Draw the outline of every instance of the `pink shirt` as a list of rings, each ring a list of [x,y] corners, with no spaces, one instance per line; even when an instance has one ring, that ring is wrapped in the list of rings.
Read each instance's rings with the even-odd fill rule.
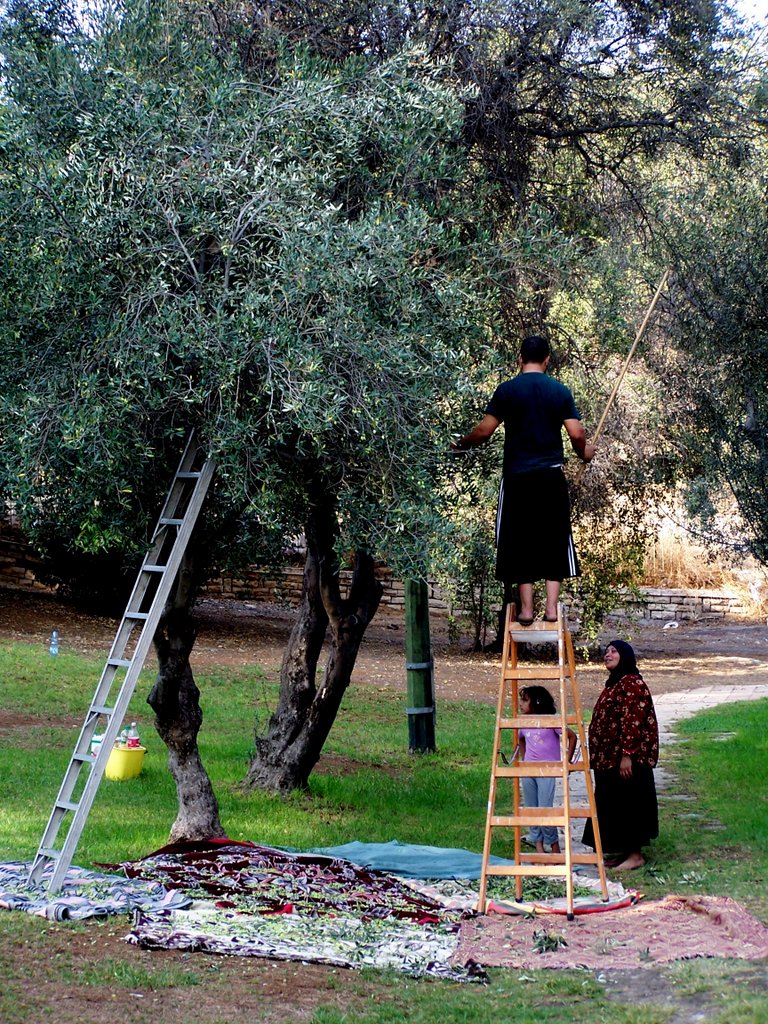
[[[527,729],[519,729],[519,736],[525,740],[525,761],[562,761],[562,756],[560,738],[562,730],[551,728],[535,728]]]

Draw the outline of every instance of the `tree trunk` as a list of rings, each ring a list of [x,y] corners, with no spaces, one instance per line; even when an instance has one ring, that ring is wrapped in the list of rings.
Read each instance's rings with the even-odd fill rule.
[[[154,639],[159,665],[157,677],[147,700],[155,713],[155,723],[158,733],[168,749],[168,765],[176,786],[178,801],[178,814],[169,834],[169,841],[196,840],[225,836],[219,817],[218,804],[208,775],[201,761],[197,744],[197,737],[203,717],[199,702],[199,690],[195,683],[189,661],[196,634],[190,616],[191,588],[185,585],[183,569],[174,596],[170,599]]]
[[[281,668],[281,687],[278,707],[271,718],[266,736],[256,738],[256,750],[246,777],[246,785],[286,794],[296,788],[305,788],[336,716],[344,693],[348,686],[363,636],[378,607],[383,589],[374,576],[373,560],[366,553],[356,552],[351,589],[347,599],[341,599],[337,564],[334,556],[335,522],[329,513],[316,512],[307,530],[307,547],[301,608],[298,620],[291,634]],[[316,687],[317,665],[325,635],[330,626],[330,648],[322,683]]]

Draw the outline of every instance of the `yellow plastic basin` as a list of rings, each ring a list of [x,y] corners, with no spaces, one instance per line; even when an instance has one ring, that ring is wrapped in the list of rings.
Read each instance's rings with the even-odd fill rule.
[[[105,770],[106,777],[111,780],[125,780],[137,777],[142,770],[146,748],[112,748]]]

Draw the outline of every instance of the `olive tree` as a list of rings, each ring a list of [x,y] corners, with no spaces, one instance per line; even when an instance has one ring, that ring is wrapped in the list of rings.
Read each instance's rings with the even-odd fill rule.
[[[492,286],[481,286],[486,244],[481,195],[465,188],[465,153],[458,144],[463,106],[440,71],[420,50],[406,48],[374,66],[358,58],[332,64],[302,48],[276,48],[270,70],[255,78],[214,47],[195,14],[175,5],[129,5],[91,37],[61,34],[16,20],[6,38],[8,96],[2,114],[2,382],[0,440],[4,493],[17,502],[27,532],[42,546],[125,555],[142,548],[185,430],[193,425],[219,468],[214,493],[158,639],[159,677],[150,699],[166,742],[191,744],[201,721],[189,660],[194,634],[188,612],[196,587],[213,565],[263,559],[277,539],[303,532],[307,542],[304,601],[283,662],[281,700],[265,737],[259,737],[249,780],[283,791],[306,783],[350,677],[359,644],[380,599],[373,558],[408,566],[429,528],[436,451],[445,444],[451,395],[466,384],[467,347],[482,348],[492,319]],[[174,838],[220,830],[214,807],[203,823],[190,810],[204,770],[176,782],[182,795]],[[354,579],[347,595],[340,588],[339,563],[351,552]],[[328,630],[331,647],[322,681],[316,681],[319,649]],[[181,730],[176,717],[189,708]]]

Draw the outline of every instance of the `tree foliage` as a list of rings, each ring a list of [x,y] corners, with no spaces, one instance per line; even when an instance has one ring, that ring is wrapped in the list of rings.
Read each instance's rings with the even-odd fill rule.
[[[723,484],[733,493],[746,533],[742,543],[764,566],[768,565],[768,300],[765,271],[768,264],[766,204],[768,193],[764,134],[762,147],[751,160],[737,169],[721,162],[688,177],[682,199],[695,213],[686,217],[676,209],[681,192],[672,192],[667,241],[678,273],[674,314],[669,319],[668,346],[654,352],[654,367],[666,384],[673,419],[666,431],[684,460],[689,510],[702,521],[712,541],[725,540],[715,527],[717,496]]]
[[[134,548],[142,537],[179,431],[196,422],[220,467],[218,500],[255,530],[299,530],[306,507],[303,485],[310,473],[336,500],[347,546],[360,543],[392,554],[394,537],[417,534],[430,505],[425,453],[433,455],[442,426],[431,396],[454,389],[468,345],[481,343],[489,315],[478,281],[485,245],[477,208],[456,192],[465,172],[455,140],[462,113],[457,98],[419,51],[401,52],[372,68],[360,59],[333,66],[304,50],[276,50],[268,81],[248,79],[172,4],[130,8],[90,46],[87,63],[63,47],[72,65],[60,74],[62,58],[39,60],[35,105],[20,87],[4,113],[3,220],[4,387],[3,436],[6,486],[26,513],[25,527],[44,542],[47,524],[83,550]],[[223,529],[230,555],[234,531]]]

